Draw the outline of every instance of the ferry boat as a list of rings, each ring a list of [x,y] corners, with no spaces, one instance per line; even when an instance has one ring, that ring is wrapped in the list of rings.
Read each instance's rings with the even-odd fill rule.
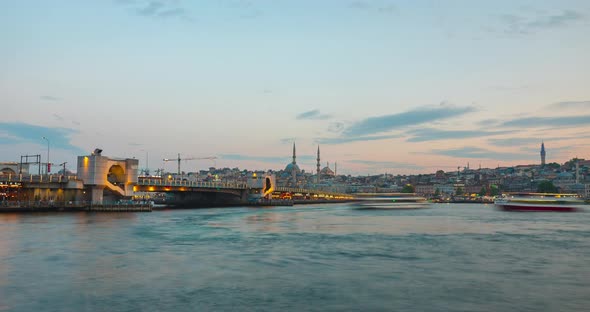
[[[569,212],[578,211],[583,209],[584,201],[575,194],[542,193],[512,193],[508,194],[504,194],[493,202],[500,209],[508,211],[546,211]]]
[[[362,194],[355,194],[356,196],[355,201],[353,205],[358,209],[415,209],[428,208],[430,205],[426,198],[412,193],[364,193]]]

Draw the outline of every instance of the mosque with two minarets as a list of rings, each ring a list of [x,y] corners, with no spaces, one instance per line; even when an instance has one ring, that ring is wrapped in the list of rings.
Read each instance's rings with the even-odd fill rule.
[[[329,166],[328,162],[325,168],[320,169],[320,147],[318,146],[317,152],[316,175],[310,175],[305,173],[305,170],[301,170],[296,161],[296,146],[293,142],[293,149],[292,162],[288,164],[279,176],[279,183],[286,186],[295,187],[300,187],[311,184],[319,184],[327,179],[330,180],[334,178],[337,174],[336,167],[333,171]]]

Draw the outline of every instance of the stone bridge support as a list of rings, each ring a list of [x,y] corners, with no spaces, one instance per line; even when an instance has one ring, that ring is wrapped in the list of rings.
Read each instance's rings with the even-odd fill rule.
[[[95,152],[87,156],[79,156],[77,162],[77,178],[83,181],[86,192],[87,200],[95,204],[103,204],[106,196],[111,200],[134,195],[133,186],[138,182],[138,159],[115,159],[100,155],[102,151],[97,149]]]

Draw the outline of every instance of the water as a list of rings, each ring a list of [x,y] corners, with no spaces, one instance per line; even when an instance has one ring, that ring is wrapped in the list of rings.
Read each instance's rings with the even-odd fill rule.
[[[348,205],[326,205],[262,208],[236,208],[157,211],[150,213],[118,213],[0,214],[0,311],[226,311],[243,310],[266,311],[331,311],[352,310],[375,311],[586,311],[590,305],[590,213],[512,213],[495,210],[492,205],[434,205],[432,209],[395,211],[377,210],[354,210]]]

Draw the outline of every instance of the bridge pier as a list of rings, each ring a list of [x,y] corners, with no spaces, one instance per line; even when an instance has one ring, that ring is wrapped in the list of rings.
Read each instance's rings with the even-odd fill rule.
[[[105,186],[95,185],[91,186],[87,186],[87,188],[89,195],[89,200],[92,204],[96,205],[100,205],[103,204],[104,196],[104,190]]]

